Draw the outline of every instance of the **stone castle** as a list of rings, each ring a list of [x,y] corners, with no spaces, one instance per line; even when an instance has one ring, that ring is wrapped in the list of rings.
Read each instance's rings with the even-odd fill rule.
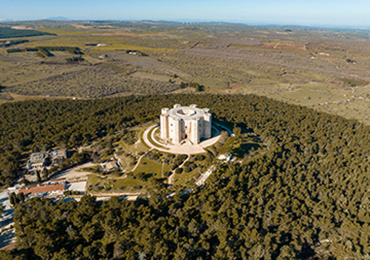
[[[160,136],[162,140],[168,143],[176,144],[180,144],[184,142],[188,141],[192,144],[198,144],[202,138],[206,139],[211,138],[212,116],[209,109],[201,109],[196,106],[198,105],[183,106],[176,104],[172,109],[164,108],[162,109],[162,113],[160,117]]]

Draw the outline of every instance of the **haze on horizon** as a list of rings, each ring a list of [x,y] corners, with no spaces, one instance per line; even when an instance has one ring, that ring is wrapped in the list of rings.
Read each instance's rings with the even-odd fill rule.
[[[100,1],[96,0],[19,0],[15,1],[5,0],[1,0],[0,20],[31,20],[44,19],[52,17],[65,17],[78,20],[161,20],[184,21],[213,21],[238,22],[256,24],[297,25],[320,26],[343,26],[370,27],[370,0],[355,0],[350,2],[346,0],[266,0],[231,0],[227,1],[221,0],[191,0],[185,1],[155,0],[141,0],[137,1],[115,0]]]

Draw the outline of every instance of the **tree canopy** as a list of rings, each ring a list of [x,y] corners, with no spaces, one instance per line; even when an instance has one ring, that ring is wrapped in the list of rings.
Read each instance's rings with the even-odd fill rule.
[[[207,181],[206,186],[181,196],[179,192],[171,199],[165,199],[166,191],[159,182],[148,198],[141,198],[132,202],[115,198],[98,204],[93,197],[86,196],[79,202],[62,202],[54,203],[46,199],[33,199],[16,205],[15,218],[17,246],[13,252],[3,253],[4,257],[31,257],[35,259],[122,259],[193,259],[342,259],[346,258],[365,259],[370,258],[370,195],[369,188],[370,128],[357,121],[314,111],[308,108],[291,105],[252,95],[243,96],[209,95],[164,95],[81,101],[34,101],[2,105],[0,120],[0,147],[5,154],[20,153],[20,149],[64,144],[68,146],[88,142],[121,128],[135,125],[158,117],[162,107],[171,107],[174,103],[193,104],[209,108],[217,120],[231,122],[242,130],[251,129],[260,136],[268,148],[265,153],[251,158],[242,164],[232,163],[219,166]]]

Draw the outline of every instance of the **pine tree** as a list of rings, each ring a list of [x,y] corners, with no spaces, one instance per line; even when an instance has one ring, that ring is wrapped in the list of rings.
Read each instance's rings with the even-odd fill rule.
[[[37,180],[37,182],[41,182],[42,178],[41,180],[40,171],[38,170],[36,170]]]
[[[23,192],[19,192],[21,193],[18,193],[17,198],[19,202],[24,202],[25,200],[25,196]]]

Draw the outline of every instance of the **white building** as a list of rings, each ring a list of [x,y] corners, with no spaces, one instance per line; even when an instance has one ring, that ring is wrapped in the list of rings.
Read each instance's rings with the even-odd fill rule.
[[[187,140],[194,144],[198,144],[201,138],[208,139],[206,138],[211,138],[211,134],[212,116],[209,109],[199,109],[196,105],[184,106],[179,105],[181,104],[176,104],[172,109],[164,108],[162,109],[162,113],[160,117],[160,129],[161,133],[160,135],[162,140],[175,144],[179,144]]]

